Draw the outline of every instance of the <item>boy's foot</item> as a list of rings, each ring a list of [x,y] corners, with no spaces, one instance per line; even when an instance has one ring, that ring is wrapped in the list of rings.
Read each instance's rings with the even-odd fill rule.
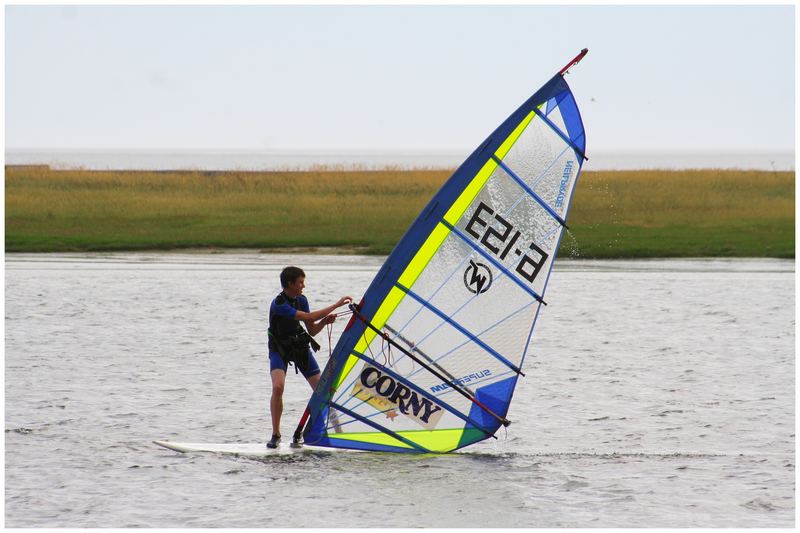
[[[282,436],[273,434],[271,440],[266,444],[267,448],[269,448],[273,449],[277,448],[279,443],[280,443],[281,437]]]

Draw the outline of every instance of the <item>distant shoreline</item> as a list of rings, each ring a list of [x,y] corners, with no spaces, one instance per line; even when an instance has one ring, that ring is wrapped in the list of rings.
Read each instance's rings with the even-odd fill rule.
[[[454,170],[469,154],[469,150],[427,151],[359,151],[353,150],[331,151],[267,150],[261,151],[239,150],[211,150],[203,151],[181,150],[135,150],[125,151],[103,150],[19,150],[5,151],[5,165],[47,165],[56,170],[84,169],[93,170],[185,171],[189,170],[212,171],[307,171],[323,168],[342,171],[395,169],[402,170]],[[600,150],[589,154],[586,170],[653,170],[724,169],[782,171],[795,171],[795,155],[793,151],[631,151]]]

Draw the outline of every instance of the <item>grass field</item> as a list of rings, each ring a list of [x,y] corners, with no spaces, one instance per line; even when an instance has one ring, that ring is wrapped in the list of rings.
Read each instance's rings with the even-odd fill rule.
[[[47,167],[10,167],[5,168],[5,250],[11,252],[90,251],[196,248],[221,248],[342,247],[368,254],[387,254],[452,171],[442,170],[345,171],[328,169],[284,172],[181,172],[52,170]],[[795,172],[689,170],[685,171],[643,171],[583,172],[568,219],[571,231],[563,240],[561,254],[589,258],[655,257],[794,257]]]

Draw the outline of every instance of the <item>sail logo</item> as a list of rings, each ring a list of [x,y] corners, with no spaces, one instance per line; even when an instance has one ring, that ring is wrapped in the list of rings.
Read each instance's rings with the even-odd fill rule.
[[[522,235],[522,230],[516,230],[512,224],[482,201],[478,205],[465,227],[465,232],[473,237],[488,250],[502,261],[513,251],[513,256],[521,257],[514,270],[520,276],[532,284],[550,255],[534,242],[529,242],[527,249],[523,246],[515,246]],[[483,265],[470,261],[470,265],[464,273],[464,284],[471,292],[478,294],[487,290],[491,284],[491,271]],[[562,202],[569,176],[563,184]],[[493,222],[503,226],[502,230],[497,229]],[[565,172],[571,172],[572,165],[568,165]],[[483,218],[487,215],[494,215],[493,219]],[[480,267],[485,268],[486,275],[481,272]],[[531,257],[529,250],[535,252]]]
[[[559,190],[555,203],[555,207],[559,208],[563,207],[563,203],[565,199],[567,186],[571,178],[573,167],[573,161],[569,159],[566,163],[564,170],[562,174],[562,179],[560,183]]]
[[[406,385],[375,367],[365,363],[350,395],[367,403],[378,411],[386,413],[386,416],[392,420],[397,416],[396,410],[426,429],[431,430],[435,428],[444,413],[443,408],[419,394]]]
[[[475,294],[481,294],[487,291],[491,286],[493,279],[491,271],[487,266],[481,263],[477,263],[470,259],[470,264],[464,272],[464,284],[469,291]]]
[[[464,385],[468,383],[478,381],[492,376],[492,370],[486,369],[479,372],[472,373],[457,379],[453,380],[453,383],[460,385]],[[442,392],[451,388],[451,383],[441,383],[443,384],[435,385],[430,387],[431,392],[436,393]]]

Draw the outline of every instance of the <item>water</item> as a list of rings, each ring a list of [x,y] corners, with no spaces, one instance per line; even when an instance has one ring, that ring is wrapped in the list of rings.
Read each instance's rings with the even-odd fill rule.
[[[7,527],[644,527],[793,527],[795,511],[794,261],[770,260],[559,261],[534,335],[535,348],[508,415],[513,424],[494,439],[445,456],[313,452],[260,459],[169,452],[150,443],[154,439],[220,442],[264,441],[269,431],[269,386],[264,331],[269,299],[276,294],[279,269],[292,262],[305,268],[311,308],[326,305],[345,293],[359,298],[382,262],[382,257],[274,255],[246,252],[218,254],[164,253],[6,255],[6,351],[5,516]],[[287,383],[284,435],[299,418],[308,395],[307,385],[291,372]],[[327,335],[320,334],[323,353],[328,351]],[[335,324],[334,343],[344,323]]]
[[[323,166],[346,169],[360,168],[369,169],[389,167],[410,168],[456,168],[469,154],[471,150],[459,151],[432,151],[424,152],[339,150],[330,152],[286,150],[282,151],[189,151],[185,150],[159,151],[74,151],[10,150],[5,153],[7,165],[48,165],[57,169],[83,168],[94,170],[120,169],[125,170],[292,170]],[[795,159],[793,151],[720,151],[714,152],[692,151],[599,151],[589,153],[590,160],[585,168],[592,170],[683,169],[706,168],[731,169],[753,169],[778,171],[795,170]]]

